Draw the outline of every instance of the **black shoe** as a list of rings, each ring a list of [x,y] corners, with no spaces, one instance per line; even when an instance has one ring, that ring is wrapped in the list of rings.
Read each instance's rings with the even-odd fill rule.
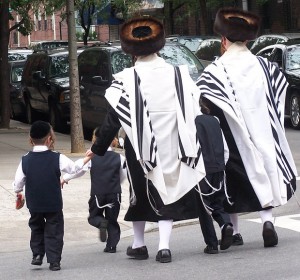
[[[58,262],[53,262],[55,263],[50,263],[49,269],[52,271],[57,271],[61,269],[60,263]]]
[[[159,261],[161,263],[167,263],[172,261],[171,252],[169,249],[161,249],[163,250],[159,250],[156,256],[156,261]]]
[[[107,238],[107,230],[108,222],[107,220],[103,218],[100,223],[99,228],[99,238],[101,242],[106,242]]]
[[[103,252],[108,253],[116,253],[116,247],[105,247],[103,251]]]
[[[244,244],[243,239],[241,235],[241,234],[238,233],[232,236],[232,246],[242,245]]]
[[[207,245],[204,250],[204,253],[209,254],[218,254],[218,248],[216,247],[212,247],[214,246]]]
[[[145,246],[140,247],[133,249],[132,246],[129,246],[127,249],[127,253],[126,251],[127,256],[140,260],[144,260],[149,258],[147,247]]]
[[[42,265],[43,261],[43,256],[39,255],[35,256],[34,256],[31,263],[33,265],[40,265],[38,266]]]
[[[233,233],[233,229],[231,225],[229,224],[225,224],[222,229],[221,232],[220,249],[220,250],[224,250],[228,249],[231,245],[233,241],[232,237]]]
[[[262,232],[264,243],[264,247],[273,247],[277,245],[278,243],[278,237],[274,227],[273,223],[269,221],[266,221],[263,226],[263,232]]]

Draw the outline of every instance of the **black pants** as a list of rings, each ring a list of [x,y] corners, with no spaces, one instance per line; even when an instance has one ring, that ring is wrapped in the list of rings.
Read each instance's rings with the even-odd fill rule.
[[[44,213],[30,212],[31,216],[29,220],[29,226],[31,229],[31,233],[30,246],[34,257],[35,256],[39,255],[43,256],[46,254],[48,264],[49,263],[60,262],[62,253],[63,246],[64,226],[64,219],[62,210],[57,212],[50,212]]]
[[[208,245],[216,247],[218,244],[216,233],[214,227],[212,217],[218,224],[220,228],[225,224],[231,224],[230,218],[227,212],[224,211],[223,203],[226,198],[223,187],[221,189],[208,196],[203,195],[202,197],[205,204],[211,208],[212,213],[211,217],[207,212],[198,193],[199,204],[199,219],[201,228],[205,243]],[[223,172],[218,172],[220,173],[209,174],[208,173],[206,177],[210,184],[216,188],[219,188],[219,184],[223,177]],[[204,194],[209,194],[212,190],[205,180],[203,179],[200,183],[201,192]]]
[[[120,233],[121,235],[120,227],[117,221],[120,209],[121,197],[121,193],[112,193],[114,194],[98,195],[94,195],[90,197],[89,202],[89,215],[88,220],[89,224],[97,228],[101,228],[99,227],[104,218],[108,221],[107,234],[108,238],[107,239],[107,247],[116,247],[120,239]],[[104,206],[104,205],[108,205],[106,207],[98,208]]]

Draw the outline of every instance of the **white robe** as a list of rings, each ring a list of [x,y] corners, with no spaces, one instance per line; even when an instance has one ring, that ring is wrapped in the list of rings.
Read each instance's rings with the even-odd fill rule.
[[[131,127],[125,125],[121,120],[122,125],[136,152],[137,158],[143,165],[143,161],[150,160],[152,155],[147,155],[151,137],[143,137],[143,150],[139,152],[139,146],[136,134],[136,124],[134,120],[136,111],[134,76],[134,69],[140,79],[140,89],[143,100],[146,101],[144,118],[147,119],[147,112],[152,126],[152,131],[148,131],[146,120],[144,120],[144,134],[153,132],[155,139],[157,148],[156,159],[156,166],[147,175],[159,193],[163,201],[166,205],[177,201],[195,186],[205,175],[205,170],[202,157],[200,157],[198,168],[193,168],[181,160],[178,145],[179,147],[178,134],[181,132],[184,148],[187,156],[193,158],[197,158],[196,133],[196,129],[194,123],[195,118],[200,112],[197,98],[193,98],[193,94],[199,95],[199,91],[195,84],[191,78],[186,67],[180,67],[183,87],[186,111],[185,121],[183,118],[178,101],[174,81],[175,77],[174,72],[174,67],[166,62],[161,58],[154,54],[143,58],[139,58],[134,68],[129,68],[115,75],[115,79],[121,85],[119,88],[113,87],[108,89],[105,96],[115,110],[119,103],[121,95],[129,95],[128,99],[130,104],[131,122]]]
[[[225,116],[236,143],[249,179],[262,207],[275,206],[284,205],[287,201],[287,187],[291,179],[298,175],[289,146],[285,136],[284,127],[284,106],[287,84],[282,73],[277,73],[279,77],[272,76],[276,71],[275,67],[266,62],[271,72],[271,80],[273,81],[268,80],[259,61],[245,46],[235,42],[224,54],[219,60],[207,67],[197,83],[203,95],[224,111]],[[282,171],[278,162],[278,154],[281,161],[284,157],[285,172]],[[274,137],[274,133],[273,128],[276,132],[276,136],[278,136],[278,143]],[[275,90],[270,90],[270,85]],[[214,84],[214,88],[210,87]],[[270,104],[274,104],[273,108]],[[273,118],[269,116],[272,114]]]

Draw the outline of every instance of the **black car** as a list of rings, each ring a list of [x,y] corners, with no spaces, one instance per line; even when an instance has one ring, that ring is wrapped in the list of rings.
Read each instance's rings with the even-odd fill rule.
[[[36,113],[39,112],[49,116],[49,120],[52,126],[56,129],[60,129],[64,127],[69,119],[70,110],[69,105],[70,100],[69,83],[69,68],[68,51],[55,50],[53,51],[42,51],[34,53],[27,58],[22,77],[22,90],[26,106],[26,118],[28,123],[32,123],[36,119],[37,115]]]
[[[286,42],[290,42],[292,44],[299,44],[300,42],[300,33],[284,33],[280,34],[267,34],[259,36],[253,43],[250,49],[250,50],[253,54],[257,54],[260,50],[266,47],[271,45],[278,44]]]
[[[300,65],[300,44],[296,45],[285,44],[278,44],[269,46],[264,48],[256,54],[259,56],[265,57],[270,61],[276,64],[285,76],[289,84],[287,91],[285,103],[285,115],[290,119],[292,127],[296,129],[300,129]]]
[[[24,60],[19,60],[15,61],[10,61],[9,64],[9,74],[10,84],[9,82],[10,90],[10,98],[11,114],[11,118],[13,119],[24,120],[25,116],[25,105],[22,92],[21,89],[21,81],[23,69],[26,61]]]
[[[92,129],[99,125],[101,125],[108,110],[109,106],[104,96],[106,90],[110,85],[113,79],[113,75],[121,71],[125,68],[133,66],[132,57],[122,51],[120,44],[114,44],[110,45],[104,45],[96,47],[87,48],[79,55],[78,60],[81,100],[82,116],[83,128]],[[186,47],[178,43],[167,42],[164,48],[158,54],[166,60],[166,61],[174,65],[188,65],[191,77],[195,80],[199,77],[203,70],[203,67],[195,55]]]

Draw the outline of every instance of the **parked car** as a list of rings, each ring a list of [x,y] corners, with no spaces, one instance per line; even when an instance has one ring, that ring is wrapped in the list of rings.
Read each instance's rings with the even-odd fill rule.
[[[108,110],[109,106],[104,96],[106,90],[110,85],[113,79],[113,75],[121,71],[125,68],[133,66],[132,57],[122,51],[120,44],[112,44],[111,46],[107,45],[102,45],[85,49],[78,57],[79,74],[81,93],[81,103],[83,128],[92,129],[97,126],[101,125]],[[186,47],[178,43],[167,42],[164,48],[158,54],[166,60],[166,61],[174,65],[180,65],[184,64],[188,65],[191,77],[196,80],[203,71],[203,67],[195,55]]]
[[[169,35],[171,36],[166,37],[166,41],[175,42],[177,42],[188,47],[191,51],[195,53],[199,46],[202,41],[209,38],[213,38],[215,36],[208,36],[202,35],[204,36],[200,36],[194,35],[196,36],[173,35]]]
[[[23,69],[26,61],[24,60],[19,60],[15,61],[10,61],[9,64],[9,74],[10,84],[9,82],[10,90],[10,98],[11,114],[11,118],[13,119],[24,120],[25,116],[25,105],[22,92],[21,89],[21,81]]]
[[[256,54],[259,56],[265,57],[270,61],[276,64],[285,76],[289,84],[287,91],[285,105],[285,115],[290,119],[292,127],[295,129],[300,129],[300,65],[300,44],[296,45],[289,43],[279,44],[269,46],[264,48]]]
[[[26,49],[11,49],[9,50],[8,51],[8,61],[9,61],[26,60],[28,55],[30,55],[34,52],[32,50]]]
[[[293,44],[299,44],[300,42],[300,33],[283,33],[281,34],[267,34],[259,36],[254,42],[251,47],[250,50],[253,54],[257,54],[259,51],[265,47],[276,44],[287,42],[289,42]]]
[[[37,117],[36,113],[39,112],[48,116],[50,122],[54,129],[59,130],[63,129],[69,120],[70,116],[70,109],[69,70],[69,66],[68,51],[64,50],[50,50],[35,52],[27,58],[22,77],[22,90],[26,107],[26,119],[28,123],[32,123]]]

